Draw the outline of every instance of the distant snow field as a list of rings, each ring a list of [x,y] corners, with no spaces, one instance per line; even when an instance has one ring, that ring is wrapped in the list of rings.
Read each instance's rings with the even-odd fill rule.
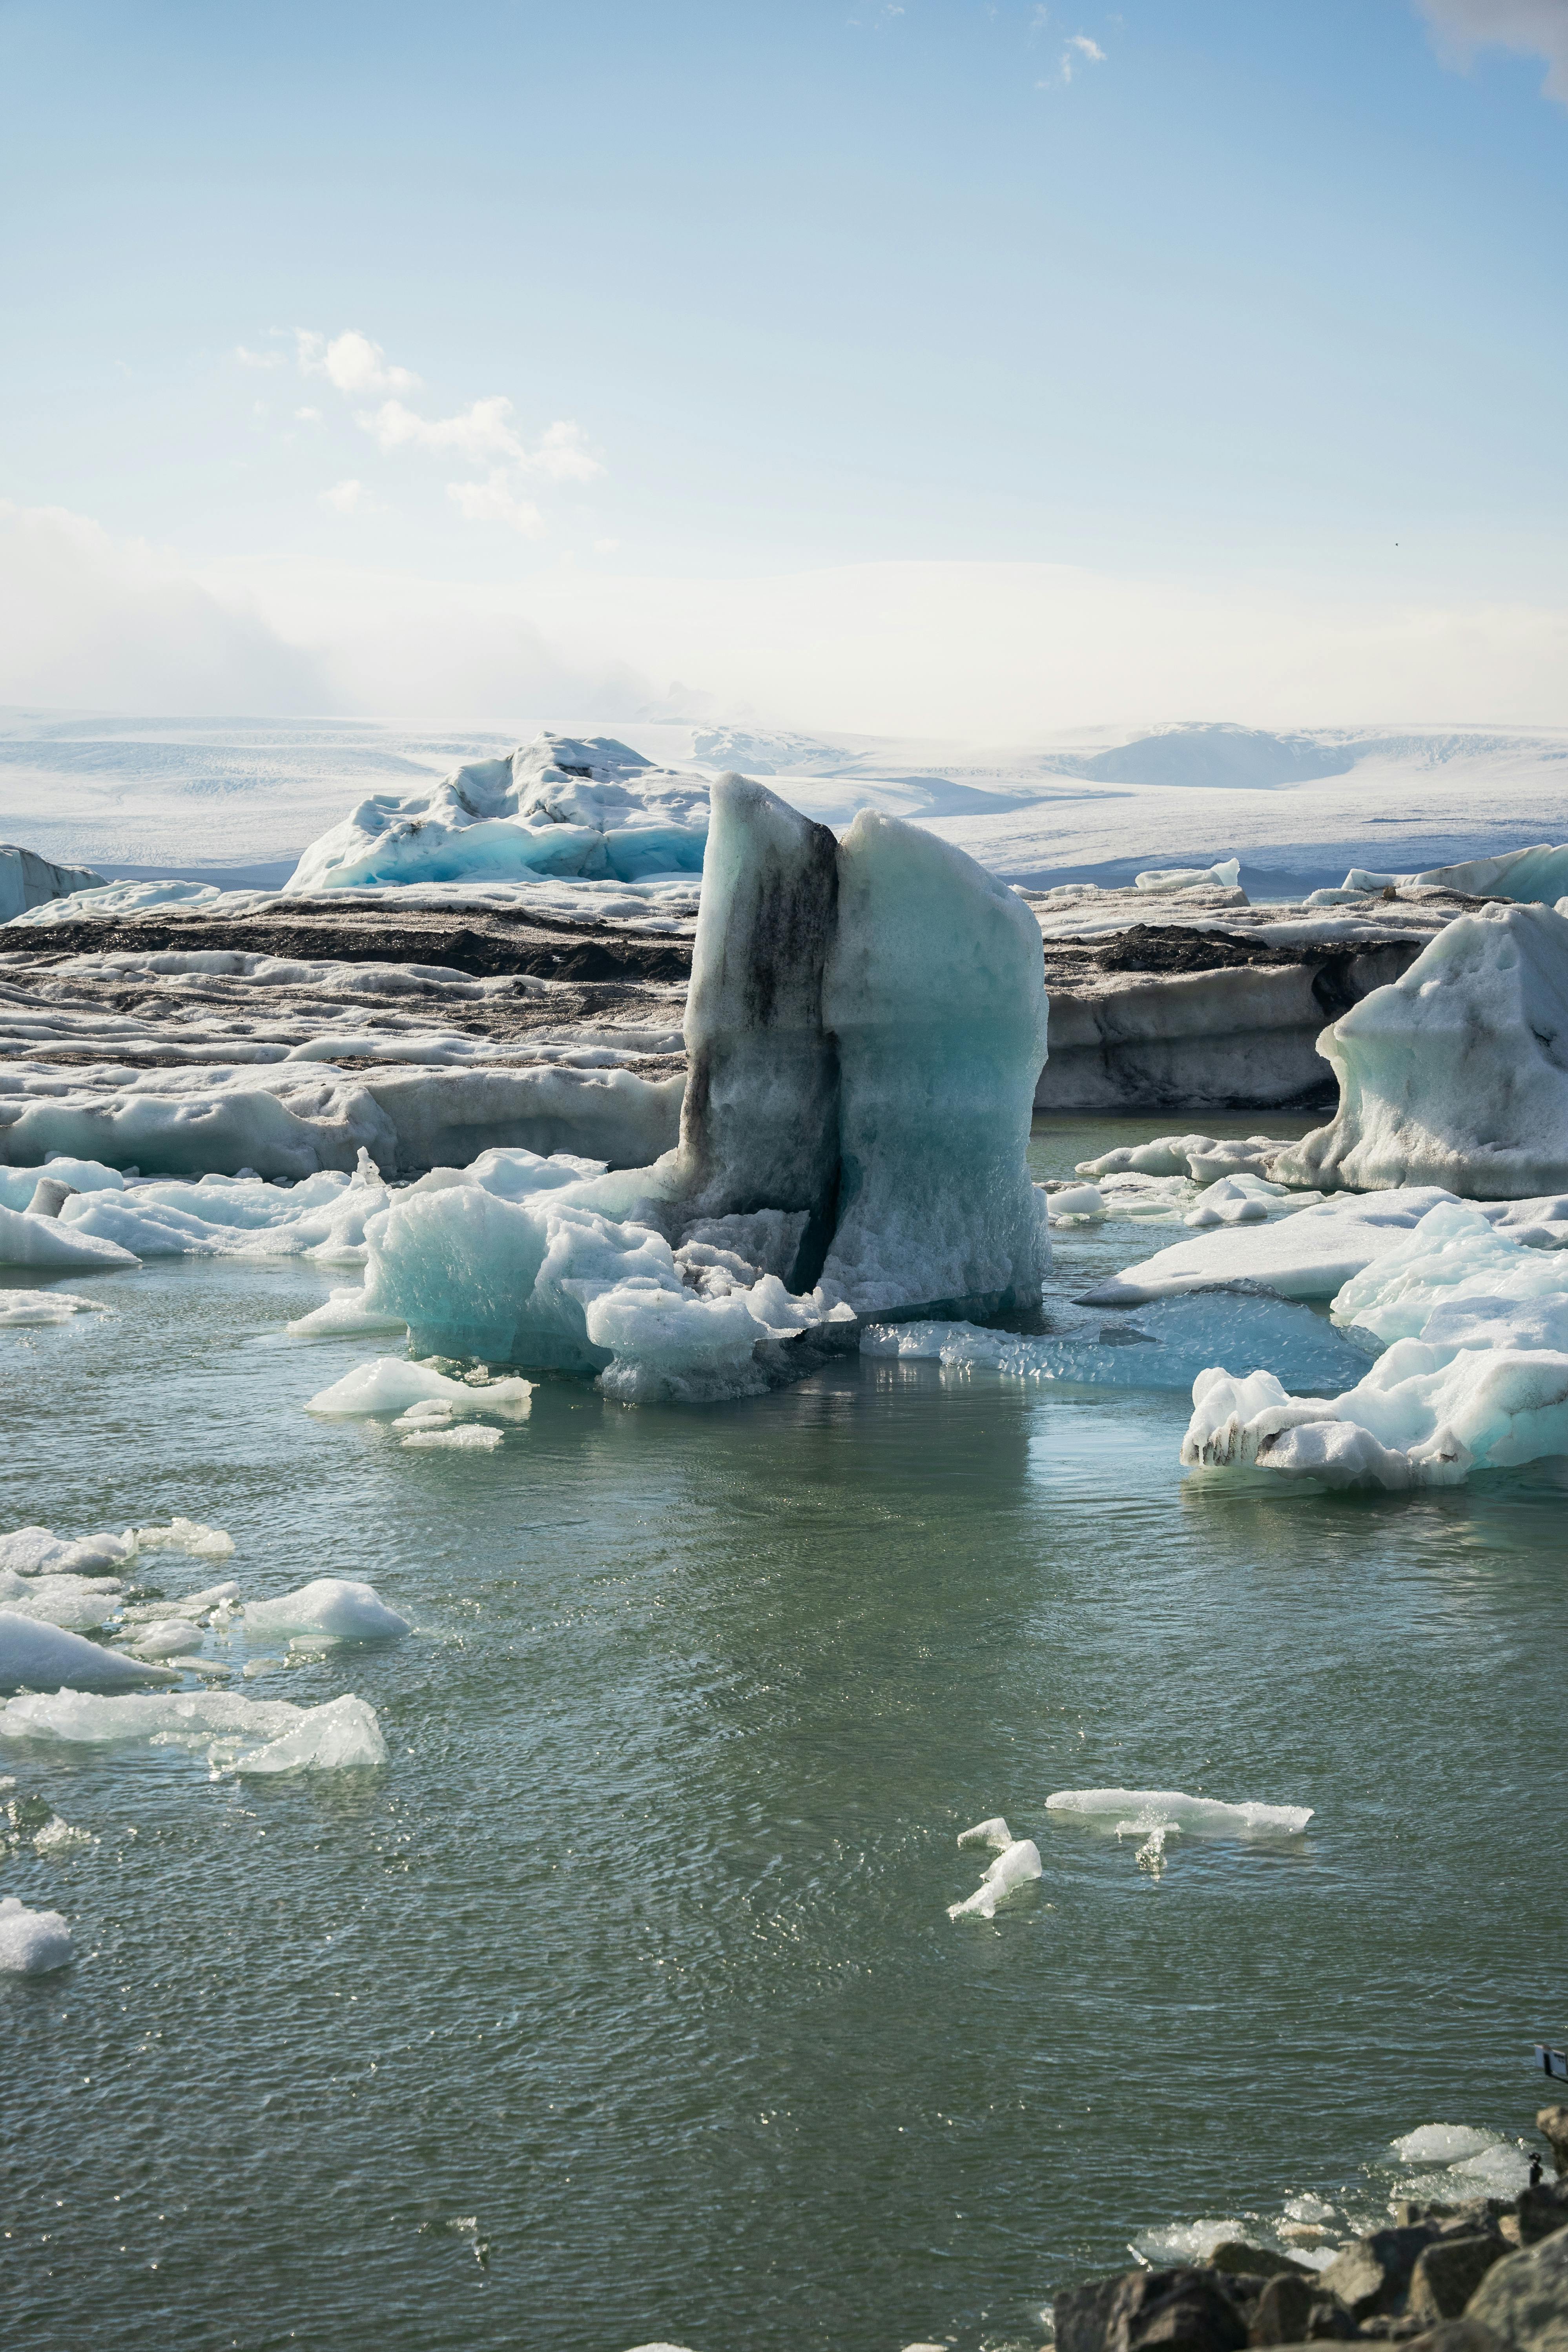
[[[677,826],[694,814],[679,793],[732,769],[759,777],[805,814],[841,828],[864,806],[920,823],[1006,879],[1036,888],[1082,877],[1115,883],[1151,865],[1205,866],[1235,856],[1244,887],[1287,895],[1338,883],[1350,867],[1410,872],[1568,836],[1568,730],[1394,728],[1271,733],[1224,724],[1184,722],[1128,733],[1101,729],[1020,747],[821,735],[760,729],[593,721],[573,727],[579,736],[613,734],[655,767]],[[516,738],[412,730],[381,720],[88,717],[0,709],[0,832],[48,859],[120,876],[193,875],[235,887],[281,887],[307,848],[363,805],[412,802],[411,816],[431,808],[435,786],[461,765],[506,761]],[[614,885],[619,861],[612,855],[600,892]]]

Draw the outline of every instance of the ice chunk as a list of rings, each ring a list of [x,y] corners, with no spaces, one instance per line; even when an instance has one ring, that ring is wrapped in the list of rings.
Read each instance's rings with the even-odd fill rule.
[[[426,1401],[439,1402],[455,1414],[479,1415],[516,1422],[529,1418],[533,1385],[522,1379],[508,1378],[476,1385],[450,1379],[422,1363],[383,1356],[357,1368],[308,1401],[306,1410],[329,1417],[362,1417],[400,1412]]]
[[[1331,1198],[1281,1220],[1240,1230],[1227,1228],[1175,1244],[1094,1286],[1084,1296],[1089,1304],[1134,1304],[1227,1282],[1262,1283],[1289,1299],[1329,1298],[1377,1256],[1396,1248],[1431,1209],[1454,1198],[1439,1187],[1423,1186]]]
[[[493,1451],[503,1443],[502,1433],[499,1429],[469,1423],[461,1426],[414,1428],[399,1441],[403,1448],[417,1450]],[[401,1428],[405,1425],[400,1423],[394,1425]]]
[[[961,1848],[973,1845],[988,1846],[1004,1852],[1015,1843],[1005,1820],[1002,1817],[992,1817],[958,1834],[957,1843]]]
[[[59,1814],[52,1814],[34,1834],[32,1841],[35,1852],[47,1858],[57,1856],[97,1842],[91,1833],[68,1824]]]
[[[27,1578],[0,1567],[0,1609],[81,1633],[100,1628],[118,1608],[123,1587],[113,1578],[42,1572]]]
[[[52,1971],[68,1963],[74,1956],[71,1936],[64,1916],[54,1910],[30,1910],[17,1897],[0,1897],[0,1971],[38,1975]]]
[[[965,1900],[948,1907],[949,1919],[973,1915],[993,1918],[998,1903],[1019,1885],[1043,1875],[1038,1850],[1033,1842],[1026,1839],[1010,1843],[989,1865],[977,1890]]]
[[[824,979],[824,1023],[837,1039],[840,1061],[840,1180],[837,1221],[822,1280],[863,1315],[914,1306],[983,1312],[1037,1300],[1050,1255],[1044,1203],[1025,1164],[1035,1086],[1047,1057],[1047,1008],[1040,930],[1024,900],[962,853],[928,834],[865,808],[840,844],[837,925]]]
[[[365,1332],[388,1331],[405,1328],[401,1318],[365,1306],[363,1287],[359,1286],[334,1289],[323,1304],[286,1326],[291,1337],[307,1338],[348,1336]]]
[[[340,1640],[399,1640],[411,1630],[408,1621],[384,1604],[370,1583],[330,1577],[319,1579],[278,1600],[247,1603],[245,1612],[246,1633],[268,1638],[291,1634],[317,1633]]]
[[[102,1647],[74,1632],[0,1608],[0,1690],[54,1690],[65,1688],[108,1692],[174,1679],[163,1668]]]
[[[58,1290],[19,1290],[0,1288],[0,1328],[45,1327],[68,1322],[79,1312],[107,1313],[110,1311],[101,1301]]]
[[[1252,1801],[1232,1803],[1168,1790],[1135,1790],[1110,1788],[1057,1791],[1047,1798],[1047,1811],[1090,1818],[1124,1834],[1126,1828],[1141,1829],[1144,1824],[1129,1817],[1142,1814],[1192,1833],[1220,1835],[1258,1832],[1299,1833],[1313,1816],[1313,1809],[1276,1805]]]
[[[133,1266],[141,1262],[135,1254],[116,1242],[74,1228],[56,1217],[0,1207],[0,1264],[49,1269],[105,1272],[110,1268]]]
[[[1099,1218],[1108,1214],[1107,1203],[1100,1190],[1091,1183],[1064,1185],[1047,1194],[1048,1213],[1053,1223],[1065,1219]]]
[[[1568,1186],[1568,919],[1546,907],[1509,906],[1459,917],[1432,940],[1399,981],[1374,990],[1324,1032],[1317,1047],[1340,1080],[1340,1107],[1333,1119],[1280,1154],[1272,1171],[1289,1182],[1329,1188],[1437,1184],[1479,1199],[1519,1199]]]
[[[191,1651],[194,1629],[189,1618],[158,1618],[139,1629],[129,1645],[138,1655],[156,1660],[183,1656]]]
[[[234,1540],[226,1532],[177,1516],[166,1526],[154,1524],[126,1531],[137,1553],[161,1549],[174,1549],[201,1559],[220,1559],[231,1557],[235,1549]]]
[[[1479,2155],[1498,2143],[1499,2135],[1488,2130],[1458,2126],[1435,2124],[1420,2126],[1392,2142],[1394,2152],[1406,2164],[1450,2163]]]
[[[58,1537],[43,1527],[28,1526],[0,1535],[0,1568],[20,1575],[107,1572],[132,1557],[135,1545],[128,1536],[97,1535],[72,1542]]]
[[[1473,896],[1554,904],[1568,891],[1568,846],[1538,844],[1491,857],[1483,857],[1426,870],[1410,877],[1416,885],[1439,887]]]
[[[151,1624],[160,1622],[184,1622],[188,1632],[191,1622],[211,1610],[225,1611],[237,1601],[240,1586],[231,1579],[181,1597],[132,1604],[122,1609],[120,1615],[127,1625]]]
[[[1237,891],[1239,887],[1239,860],[1233,857],[1204,868],[1169,868],[1151,869],[1136,874],[1134,883],[1138,890],[1158,894],[1166,894],[1194,888],[1215,887]]]
[[[308,1710],[283,1701],[256,1700],[227,1692],[185,1692],[95,1697],[69,1688],[51,1696],[29,1696],[11,1699],[0,1708],[0,1738],[87,1746],[153,1741],[205,1749],[217,1742],[216,1764],[239,1771],[266,1773],[371,1766],[385,1761],[386,1748],[374,1710],[350,1694]]]

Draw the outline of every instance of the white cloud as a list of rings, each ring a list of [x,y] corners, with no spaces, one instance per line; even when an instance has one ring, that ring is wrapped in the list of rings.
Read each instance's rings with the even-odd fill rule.
[[[1496,47],[1544,60],[1548,68],[1543,87],[1545,93],[1568,106],[1568,0],[1417,0],[1417,5],[1432,29],[1440,53],[1447,62],[1462,66],[1480,48]]]
[[[384,349],[357,330],[349,330],[331,339],[312,331],[296,330],[299,366],[304,374],[324,373],[338,390],[347,396],[360,396],[379,392],[410,392],[420,388],[420,378],[404,368],[388,364]]]
[[[374,412],[357,414],[356,421],[386,454],[408,446],[446,454],[454,451],[478,463],[492,457],[521,463],[527,453],[510,423],[513,404],[503,395],[495,395],[475,401],[468,410],[446,418],[429,419],[418,415],[398,400],[389,400]]]
[[[296,422],[321,424],[323,420],[321,411],[314,407],[306,406],[297,409],[294,413]]]
[[[1106,54],[1091,37],[1080,33],[1069,37],[1062,51],[1059,67],[1059,77],[1062,84],[1070,84],[1074,78],[1075,66],[1079,63],[1099,63],[1106,61]]]
[[[356,478],[345,478],[321,494],[321,504],[344,517],[364,509],[369,502],[363,483]]]
[[[543,530],[543,519],[536,506],[520,496],[505,469],[497,468],[482,482],[448,483],[447,496],[468,520],[500,522],[526,536],[539,536]]]
[[[243,367],[258,370],[271,370],[287,364],[284,354],[278,352],[255,352],[241,344],[236,347],[235,357]]]
[[[317,659],[258,616],[243,584],[216,594],[173,560],[142,541],[114,540],[94,521],[59,509],[26,509],[0,500],[0,702],[142,712],[324,711],[334,707],[334,695]]]

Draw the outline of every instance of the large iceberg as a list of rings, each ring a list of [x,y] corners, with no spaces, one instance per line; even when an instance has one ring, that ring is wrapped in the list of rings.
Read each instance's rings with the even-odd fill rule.
[[[33,908],[103,885],[103,877],[90,868],[57,866],[30,850],[9,845],[0,845],[0,925]]]
[[[714,786],[710,887],[700,919],[686,1033],[691,1072],[676,1149],[646,1168],[596,1174],[575,1160],[498,1150],[461,1172],[437,1169],[367,1222],[365,1307],[406,1321],[418,1349],[598,1374],[609,1394],[693,1402],[752,1393],[811,1358],[782,1348],[869,1312],[983,1311],[1035,1301],[1050,1255],[1045,1208],[1024,1160],[1035,1078],[1045,1054],[1046,1009],[1039,932],[1023,902],[959,852],[897,821],[862,811],[842,844],[753,782],[726,778]]]
[[[1300,1476],[1334,1486],[1367,1486],[1392,1491],[1462,1483],[1474,1470],[1509,1468],[1568,1453],[1568,1253],[1530,1247],[1472,1205],[1450,1200],[1429,1210],[1414,1230],[1344,1285],[1333,1303],[1334,1318],[1387,1345],[1360,1382],[1331,1400],[1292,1395],[1272,1373],[1207,1368],[1194,1383],[1194,1413],[1181,1450],[1184,1465],[1206,1471],[1248,1469]]]
[[[505,758],[470,762],[421,793],[373,794],[304,851],[285,891],[295,896],[377,884],[458,883],[543,875],[632,883],[655,876],[701,872],[707,831],[708,786],[700,777],[660,769],[613,738],[578,740],[546,732]]]
[[[1547,907],[1496,907],[1459,917],[1432,940],[1400,980],[1373,991],[1324,1032],[1318,1046],[1340,1081],[1340,1106],[1333,1119],[1278,1156],[1268,1172],[1287,1182],[1329,1189],[1436,1184],[1477,1199],[1520,1199],[1568,1188],[1568,919]]]

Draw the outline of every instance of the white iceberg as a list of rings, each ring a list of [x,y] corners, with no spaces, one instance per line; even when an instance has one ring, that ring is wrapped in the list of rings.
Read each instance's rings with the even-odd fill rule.
[[[34,1267],[42,1270],[68,1270],[99,1272],[138,1265],[137,1255],[110,1238],[101,1237],[89,1231],[78,1231],[61,1218],[0,1207],[0,1265]]]
[[[310,1708],[216,1692],[186,1692],[126,1696],[94,1696],[68,1688],[55,1695],[15,1697],[0,1707],[0,1738],[93,1747],[132,1741],[182,1745],[211,1753],[215,1768],[261,1775],[307,1769],[363,1769],[384,1763],[387,1750],[374,1710],[351,1694]]]
[[[1289,1299],[1331,1298],[1349,1279],[1383,1255],[1397,1248],[1431,1209],[1453,1200],[1453,1194],[1437,1186],[1415,1186],[1329,1199],[1290,1216],[1239,1228],[1225,1227],[1173,1244],[1099,1283],[1083,1295],[1093,1305],[1133,1305],[1229,1283],[1261,1284]]]
[[[247,1636],[272,1637],[316,1633],[339,1641],[397,1640],[410,1632],[410,1622],[387,1606],[368,1582],[332,1577],[320,1578],[277,1600],[247,1603],[244,1613]]]
[[[1038,1849],[1033,1842],[1026,1839],[1010,1843],[990,1864],[976,1891],[963,1901],[947,1907],[950,1920],[971,1915],[993,1919],[999,1902],[1020,1885],[1041,1877],[1043,1873]]]
[[[956,1843],[960,1848],[976,1845],[1005,1851],[1016,1843],[1004,1817],[989,1817],[959,1834]]]
[[[29,1291],[0,1288],[0,1328],[37,1327],[47,1328],[69,1322],[80,1312],[108,1313],[109,1309],[99,1300],[62,1291],[47,1290]]]
[[[16,1897],[0,1897],[0,1971],[37,1975],[52,1971],[68,1963],[75,1955],[68,1922],[58,1911],[30,1909]]]
[[[1172,894],[1194,889],[1239,891],[1239,861],[1234,857],[1203,868],[1154,868],[1137,873],[1133,886],[1141,891],[1156,894]]]
[[[404,1412],[426,1402],[437,1402],[455,1415],[476,1415],[520,1422],[529,1418],[533,1385],[521,1378],[505,1378],[477,1384],[451,1379],[423,1363],[383,1356],[358,1367],[308,1401],[306,1409],[325,1417],[368,1417]]]
[[[1433,940],[1399,981],[1374,990],[1324,1032],[1317,1046],[1340,1080],[1340,1104],[1334,1118],[1279,1155],[1269,1172],[1291,1184],[1367,1189],[1437,1184],[1473,1199],[1521,1199],[1568,1187],[1568,919],[1547,907],[1507,906],[1460,916]]]
[[[464,882],[548,876],[638,882],[654,876],[701,873],[707,833],[708,787],[691,773],[662,771],[625,744],[605,737],[583,740],[545,732],[508,757],[469,763],[415,794],[374,794],[306,849],[285,891],[298,895],[377,884]]]
[[[8,1609],[0,1609],[0,1691],[74,1689],[110,1692],[174,1678],[165,1669],[100,1645],[73,1632]]]
[[[1313,1816],[1313,1809],[1247,1801],[1234,1803],[1192,1795],[1180,1790],[1108,1788],[1057,1791],[1047,1798],[1047,1811],[1089,1818],[1123,1833],[1128,1828],[1142,1829],[1149,1824],[1130,1817],[1146,1813],[1152,1820],[1193,1833],[1215,1835],[1247,1834],[1262,1832],[1293,1834],[1302,1832]]]

